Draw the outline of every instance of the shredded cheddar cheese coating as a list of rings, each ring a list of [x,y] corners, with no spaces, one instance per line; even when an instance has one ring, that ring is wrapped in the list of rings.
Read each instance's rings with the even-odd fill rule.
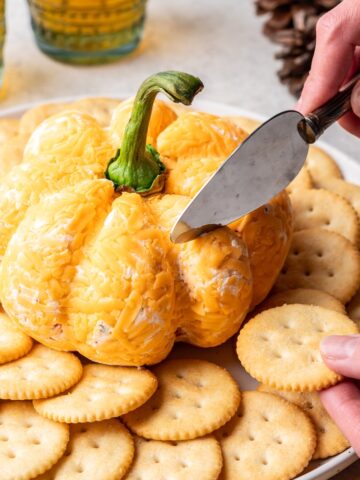
[[[224,227],[199,238],[193,241],[182,244],[173,244],[168,240],[172,255],[172,264],[175,275],[175,282],[176,302],[174,315],[178,326],[177,339],[189,342],[202,347],[211,347],[223,342],[224,337],[228,338],[238,331],[247,312],[252,298],[252,279],[247,248],[243,241],[233,232],[229,228]],[[154,196],[149,201],[152,209],[157,216],[158,223],[163,226],[165,230],[170,230],[176,218],[181,212],[188,202],[189,198],[174,195]]]
[[[245,242],[248,247],[250,256],[250,264],[254,280],[253,291],[253,298],[251,304],[251,309],[264,300],[270,291],[286,259],[290,246],[291,238],[293,231],[293,221],[291,204],[287,192],[284,190],[267,203],[245,217],[231,226],[241,237]]]
[[[240,127],[235,128],[233,123],[229,119],[223,118],[219,119],[215,122],[213,116],[206,114],[193,112],[180,115],[178,119],[159,136],[158,143],[163,154],[172,158],[164,158],[169,170],[166,186],[166,193],[193,197],[220,166],[233,149],[244,140],[244,135]],[[289,249],[293,228],[291,204],[287,192],[283,191],[273,198],[265,205],[236,222],[230,226],[246,244],[248,248],[253,279],[253,297],[251,303],[251,308],[257,305],[266,297],[273,285],[282,267]],[[225,138],[231,138],[233,142],[216,142],[216,136],[219,132],[213,125],[219,125],[220,121]],[[199,155],[193,158],[189,153]],[[190,129],[185,133],[186,128]]]
[[[260,217],[258,229],[253,229],[250,216],[232,229],[225,227],[185,244],[171,244],[169,232],[176,218],[208,177],[245,137],[244,132],[226,119],[207,114],[185,113],[178,118],[167,104],[156,100],[147,140],[158,147],[169,168],[165,194],[142,197],[134,193],[116,194],[112,182],[104,178],[104,171],[117,149],[130,113],[132,101],[128,100],[115,109],[110,130],[104,130],[92,117],[72,110],[48,118],[33,133],[25,149],[24,162],[13,168],[0,185],[0,298],[6,312],[27,334],[47,346],[61,350],[76,350],[93,361],[119,365],[140,365],[157,363],[167,356],[176,340],[180,340],[204,347],[219,345],[237,332],[251,305],[268,287],[263,286],[268,271],[278,268],[287,249],[291,215],[285,193],[269,203],[272,214]],[[261,275],[263,263],[268,261],[264,251],[265,245],[273,257]],[[259,288],[253,280],[259,279]]]
[[[110,142],[107,134],[91,116],[77,112],[69,112],[54,116],[44,121],[34,132],[25,148],[24,159],[22,163],[12,169],[0,184],[0,258],[4,253],[8,242],[30,206],[36,204],[45,195],[59,191],[70,185],[76,185],[82,180],[102,177],[108,161],[115,154],[115,148]]]
[[[157,140],[157,147],[161,155],[170,159],[195,158],[222,158],[224,161],[242,141],[248,136],[246,132],[230,121],[225,118],[212,115],[206,113],[193,111],[181,114],[173,123],[160,134]]]

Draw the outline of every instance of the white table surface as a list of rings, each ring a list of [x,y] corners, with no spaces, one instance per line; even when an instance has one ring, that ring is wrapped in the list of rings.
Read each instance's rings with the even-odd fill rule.
[[[74,67],[55,62],[38,51],[33,39],[25,0],[7,0],[7,14],[8,34],[5,52],[7,83],[7,96],[0,104],[0,109],[14,106],[27,102],[69,95],[94,95],[100,92],[116,93],[134,91],[144,78],[154,72],[167,69],[179,69],[198,75],[204,82],[206,87],[201,99],[227,103],[268,116],[294,105],[294,99],[278,81],[275,73],[280,64],[273,59],[273,54],[277,47],[260,33],[264,17],[255,17],[253,0],[149,0],[147,21],[143,43],[136,53],[110,65],[90,67]],[[336,126],[324,135],[323,139],[336,146],[360,161],[360,142]]]

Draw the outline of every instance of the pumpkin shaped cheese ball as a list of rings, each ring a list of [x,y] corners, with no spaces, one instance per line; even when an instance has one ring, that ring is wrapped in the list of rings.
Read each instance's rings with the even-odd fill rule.
[[[181,340],[205,347],[219,345],[239,330],[253,299],[253,275],[247,246],[242,233],[224,227],[186,244],[176,246],[170,242],[169,231],[177,216],[191,199],[183,193],[177,195],[167,192],[166,158],[145,141],[149,138],[157,145],[159,132],[168,130],[178,121],[168,105],[158,101],[152,118],[151,111],[157,92],[164,92],[174,101],[188,105],[202,86],[200,80],[181,72],[164,72],[146,79],[134,100],[131,117],[124,131],[124,126],[129,114],[129,107],[120,105],[114,113],[110,130],[103,129],[90,115],[76,111],[67,111],[46,119],[33,133],[25,149],[23,163],[13,168],[0,184],[0,299],[7,313],[23,331],[41,343],[55,349],[74,350],[95,361],[107,364],[135,366],[158,363],[167,356],[176,340]],[[228,139],[210,148],[211,155],[225,159]],[[232,148],[241,142],[241,133],[235,136],[236,127],[221,118],[222,129],[234,130]],[[153,124],[148,135],[150,117]]]

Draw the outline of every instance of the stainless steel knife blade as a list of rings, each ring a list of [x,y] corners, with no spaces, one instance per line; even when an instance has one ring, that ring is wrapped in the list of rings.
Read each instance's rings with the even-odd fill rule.
[[[303,139],[298,130],[298,123],[305,118],[297,111],[289,110],[276,115],[263,124],[248,137],[231,155],[221,166],[197,194],[177,220],[171,232],[171,240],[176,243],[188,241],[195,238],[201,234],[230,223],[261,206],[286,187],[297,175],[304,163],[308,150],[308,143]]]

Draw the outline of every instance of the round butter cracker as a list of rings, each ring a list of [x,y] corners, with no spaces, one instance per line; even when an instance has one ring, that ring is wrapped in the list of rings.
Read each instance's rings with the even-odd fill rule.
[[[286,190],[290,195],[295,192],[299,191],[301,192],[305,190],[310,189],[314,186],[312,182],[311,177],[306,167],[304,166],[300,171],[296,177],[294,179],[288,186]]]
[[[297,231],[314,228],[322,228],[339,233],[355,244],[358,244],[360,233],[360,225],[358,215],[350,203],[342,197],[332,192],[322,189],[309,189],[305,191],[294,191],[291,195],[291,200],[294,216],[294,230]]]
[[[310,145],[308,155],[305,164],[309,172],[313,182],[315,186],[321,185],[323,179],[330,178],[342,178],[342,174],[340,168],[332,157],[326,152],[318,146]]]
[[[360,289],[359,289],[348,304],[346,308],[348,316],[358,325],[358,326],[360,330]]]
[[[96,364],[89,364],[84,366],[83,375],[79,383],[63,395],[43,400],[38,400],[34,402],[35,409],[42,415],[53,420],[68,423],[79,423],[99,421],[119,416],[139,407],[151,397],[157,388],[157,381],[154,375],[147,370],[133,367],[121,367]]]
[[[133,432],[142,437],[155,440],[171,441],[188,440],[203,436],[212,432],[223,425],[235,414],[241,399],[241,395],[237,385],[229,373],[224,369],[210,362],[194,359],[177,359],[168,360],[152,369],[159,380],[159,387],[154,396],[140,408],[124,416],[124,421]]]
[[[0,399],[21,400],[27,400],[50,397],[66,390],[78,382],[82,374],[82,366],[80,360],[74,355],[70,353],[61,352],[50,349],[37,343],[27,355],[15,361],[0,366]]]
[[[220,443],[223,453],[224,467],[219,479],[224,480],[288,480],[293,478],[305,468],[311,459],[316,446],[316,433],[311,421],[305,413],[296,406],[275,395],[253,391],[243,392],[243,401],[235,417],[215,434]]]
[[[222,455],[219,443],[212,436],[209,436],[197,439],[179,442],[164,442],[152,440],[146,440],[135,436],[136,454],[135,460],[129,472],[123,480],[158,480],[164,478],[168,478],[174,480],[217,480],[222,468]]]
[[[360,218],[360,186],[346,181],[340,178],[327,177],[317,183],[316,187],[325,189],[333,192],[341,196],[347,200],[351,204]]]
[[[31,402],[7,401],[0,403],[0,480],[26,480],[31,479],[51,468],[62,456],[66,448],[69,438],[69,426],[45,419],[36,413]]]
[[[6,314],[0,312],[0,364],[12,361],[24,356],[31,350],[33,343],[30,337],[19,330],[11,321]]]
[[[288,256],[274,287],[274,292],[298,288],[312,288],[322,290],[337,298],[341,302],[345,303],[353,296],[359,285],[360,273],[360,256],[356,247],[342,235],[319,228],[314,228],[294,233]]]
[[[296,392],[278,391],[262,384],[258,386],[258,391],[275,394],[279,396],[301,408],[310,418],[315,426],[317,437],[317,445],[312,459],[320,459],[335,455],[343,451],[350,446],[348,441],[326,411],[317,392]]]
[[[237,342],[237,354],[245,370],[258,381],[278,390],[301,391],[311,391],[320,390],[335,384],[343,378],[328,368],[323,361],[320,352],[320,343],[323,338],[330,335],[349,335],[358,333],[357,325],[343,314],[316,306],[293,304],[274,308],[264,311],[251,319],[240,332]]]
[[[92,479],[101,480],[121,480],[130,467],[134,454],[134,443],[132,437],[124,426],[117,419],[112,419],[100,422],[70,425],[70,440],[64,455],[56,465],[42,475],[36,478],[36,480],[88,480]]]
[[[286,304],[297,304],[314,305],[336,311],[343,314],[346,314],[344,305],[334,297],[324,291],[313,289],[298,288],[279,292],[269,297],[256,308],[252,315],[257,314],[265,310]]]

